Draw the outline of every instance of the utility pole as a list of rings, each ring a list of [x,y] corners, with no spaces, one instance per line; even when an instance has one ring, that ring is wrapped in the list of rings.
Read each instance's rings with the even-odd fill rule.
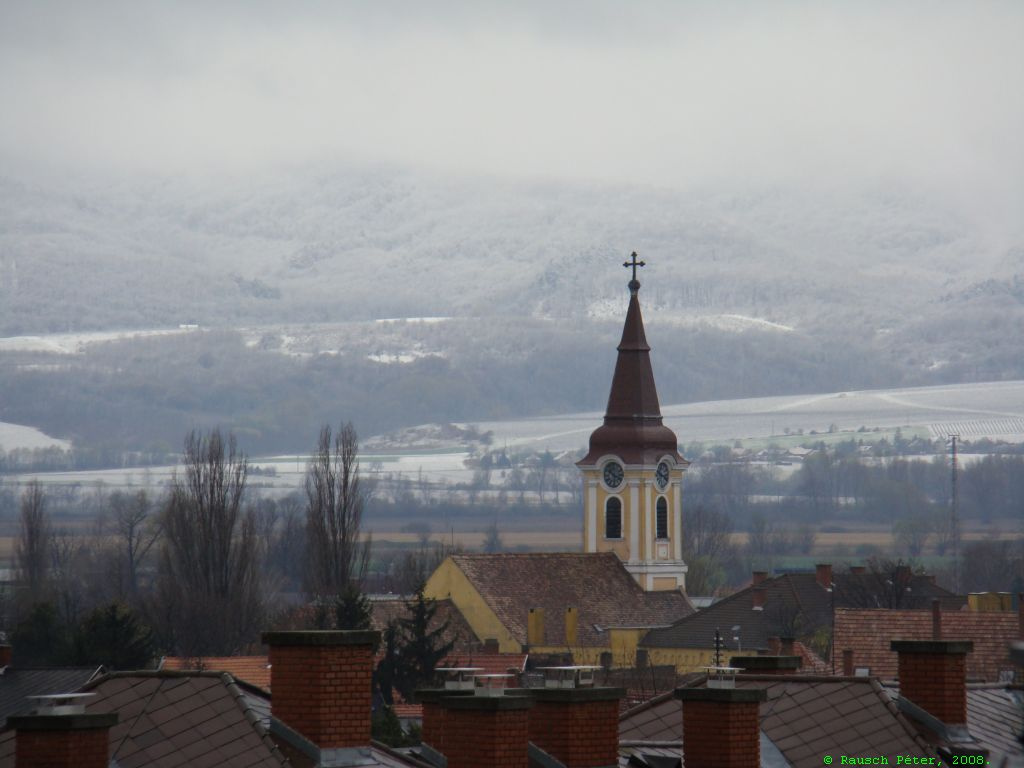
[[[961,586],[960,539],[960,534],[958,508],[958,446],[959,434],[949,434],[951,445],[951,517],[950,522],[953,541],[954,569],[954,593],[960,594]]]

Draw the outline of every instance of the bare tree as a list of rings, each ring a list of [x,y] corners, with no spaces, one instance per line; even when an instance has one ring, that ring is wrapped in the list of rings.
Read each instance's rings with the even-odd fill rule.
[[[368,567],[371,541],[361,539],[361,524],[366,499],[360,486],[358,455],[358,435],[350,421],[340,427],[333,439],[330,426],[326,425],[321,429],[317,447],[310,460],[306,473],[308,570],[306,579],[307,592],[320,599],[351,600],[358,596]]]
[[[28,485],[21,498],[20,511],[20,532],[16,547],[16,560],[20,580],[26,585],[29,597],[33,602],[41,597],[47,585],[53,535],[52,530],[45,507],[46,500],[41,483],[34,479]]]
[[[60,528],[50,538],[50,579],[53,589],[58,616],[65,626],[74,626],[78,621],[84,605],[86,586],[82,573],[88,569],[83,567],[90,556],[84,542],[84,537],[76,535],[66,529]]]
[[[184,479],[176,476],[163,515],[164,536],[161,556],[160,599],[173,626],[165,629],[182,655],[225,655],[239,652],[257,633],[265,614],[260,551],[254,514],[242,508],[248,468],[246,457],[238,452],[233,434],[225,441],[218,428],[205,436],[192,431],[184,443]]]
[[[158,520],[154,520],[152,514],[152,504],[146,491],[142,490],[132,494],[117,491],[110,496],[109,504],[113,514],[117,540],[118,557],[124,564],[124,580],[119,586],[119,596],[135,596],[138,592],[138,575],[139,567],[160,536],[163,527]]]

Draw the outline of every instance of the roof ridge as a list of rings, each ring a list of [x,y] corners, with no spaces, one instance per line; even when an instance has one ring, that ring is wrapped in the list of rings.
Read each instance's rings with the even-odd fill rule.
[[[928,743],[920,733],[910,723],[903,714],[890,693],[881,683],[877,677],[866,678],[871,681],[873,691],[886,707],[905,731],[926,754],[930,750],[934,750],[934,746]]]
[[[272,740],[268,731],[263,725],[259,716],[248,703],[244,692],[233,676],[227,672],[220,672],[219,678],[233,699],[235,703],[241,710],[243,715],[259,736],[264,744],[283,767],[290,768],[291,764],[287,758],[282,754],[276,743]]]

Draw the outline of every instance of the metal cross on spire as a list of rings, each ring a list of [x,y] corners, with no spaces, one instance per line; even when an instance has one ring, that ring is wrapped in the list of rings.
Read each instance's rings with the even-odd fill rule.
[[[637,279],[637,267],[642,267],[647,266],[643,260],[638,261],[637,253],[634,251],[631,255],[631,261],[627,261],[623,263],[623,266],[627,268],[632,268],[632,279],[629,285],[630,289],[634,290],[638,289],[640,285]]]

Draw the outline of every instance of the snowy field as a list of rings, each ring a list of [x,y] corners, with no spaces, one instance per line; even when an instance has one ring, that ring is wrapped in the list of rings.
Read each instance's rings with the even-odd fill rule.
[[[1024,381],[935,386],[931,387],[727,400],[663,406],[664,422],[675,431],[680,442],[717,442],[748,438],[764,438],[798,432],[827,432],[833,424],[837,430],[856,430],[861,427],[928,429],[934,438],[957,432],[969,440],[987,437],[1013,442],[1024,442]],[[583,448],[595,426],[601,423],[603,413],[593,412],[543,418],[478,423],[479,430],[494,432],[493,445],[558,452]]]
[[[984,437],[1024,443],[1024,381],[1005,382],[731,400],[664,406],[665,420],[684,445],[691,442],[728,442],[736,439],[767,438],[802,430],[809,441],[811,430],[824,434],[833,424],[839,431],[854,431],[863,426],[867,428],[928,430],[936,438],[955,432],[970,440]],[[559,452],[585,448],[590,432],[601,423],[602,413],[592,412],[542,418],[476,423],[480,431],[493,431],[492,447]],[[361,467],[370,476],[400,475],[415,483],[421,479],[434,485],[445,483],[469,483],[473,473],[463,465],[469,454],[455,447],[448,450],[433,452],[399,450],[361,455]],[[102,482],[108,489],[135,487],[159,488],[169,482],[175,466],[145,468],[33,474],[9,478],[17,483],[36,477],[47,483],[88,486]],[[270,494],[284,494],[302,486],[307,456],[250,456],[250,464],[259,471],[250,475],[250,483]],[[31,428],[0,424],[0,444],[7,430],[15,430],[21,446],[34,439],[39,446],[60,443]]]

